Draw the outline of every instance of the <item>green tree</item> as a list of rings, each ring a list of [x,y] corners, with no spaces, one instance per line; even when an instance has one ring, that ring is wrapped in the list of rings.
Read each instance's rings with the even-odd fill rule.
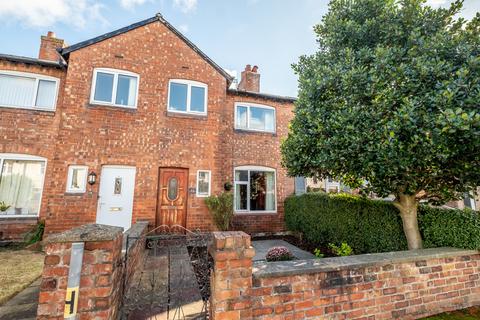
[[[434,9],[425,5],[425,0],[332,0],[329,5],[329,11],[315,29],[319,48],[315,54],[302,57],[293,67],[299,78],[299,95],[288,137],[282,144],[283,164],[292,176],[299,175],[338,178],[351,187],[361,187],[367,192],[373,192],[380,196],[396,195],[395,206],[399,209],[410,249],[422,248],[422,241],[417,222],[417,203],[423,199],[436,204],[463,197],[467,193],[473,193],[480,180],[480,36],[480,14],[469,21],[456,17],[463,5],[463,1],[457,0],[448,8]]]

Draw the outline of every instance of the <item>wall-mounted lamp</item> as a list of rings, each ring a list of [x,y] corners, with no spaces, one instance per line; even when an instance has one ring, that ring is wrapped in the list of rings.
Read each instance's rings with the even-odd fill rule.
[[[92,171],[88,174],[88,182],[91,186],[92,185],[96,183],[96,179],[97,175]]]

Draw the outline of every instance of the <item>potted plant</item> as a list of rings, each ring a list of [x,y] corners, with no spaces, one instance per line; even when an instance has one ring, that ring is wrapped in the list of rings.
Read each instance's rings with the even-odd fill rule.
[[[1,213],[5,213],[11,206],[6,204],[5,201],[0,201],[0,211]]]

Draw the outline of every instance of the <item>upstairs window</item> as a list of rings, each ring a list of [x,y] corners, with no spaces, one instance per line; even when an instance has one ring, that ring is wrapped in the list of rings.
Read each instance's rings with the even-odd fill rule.
[[[193,81],[175,79],[177,80],[170,80],[169,84],[168,101],[168,111],[173,112],[206,115],[207,113],[207,93],[208,89],[207,85],[202,83]]]
[[[115,106],[129,108],[137,108],[137,103],[139,75],[130,72],[110,69],[95,69],[93,79],[90,103],[111,106]]]
[[[56,78],[36,74],[8,71],[0,71],[0,106],[7,107],[45,110],[54,112],[56,104],[59,80]]]
[[[245,103],[235,103],[235,129],[247,130],[263,132],[275,133],[275,116],[275,109],[271,107],[253,104]]]

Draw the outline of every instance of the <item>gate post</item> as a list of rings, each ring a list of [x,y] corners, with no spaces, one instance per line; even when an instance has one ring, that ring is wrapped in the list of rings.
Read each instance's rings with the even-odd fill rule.
[[[116,319],[121,296],[122,263],[122,244],[123,232],[122,228],[103,225],[90,224],[48,237],[45,242],[45,257],[37,313],[37,319],[46,320],[70,318],[107,319]],[[76,266],[81,270],[79,286],[67,290],[69,273],[70,268],[74,268],[71,257],[73,243],[84,243],[83,260],[77,262],[82,265]]]
[[[250,297],[250,293],[252,286],[252,259],[255,255],[255,251],[251,245],[250,236],[243,232],[238,231],[234,232],[213,232],[213,241],[209,249],[214,261],[214,267],[211,278],[210,318],[214,320],[245,320],[252,319],[252,302]]]

